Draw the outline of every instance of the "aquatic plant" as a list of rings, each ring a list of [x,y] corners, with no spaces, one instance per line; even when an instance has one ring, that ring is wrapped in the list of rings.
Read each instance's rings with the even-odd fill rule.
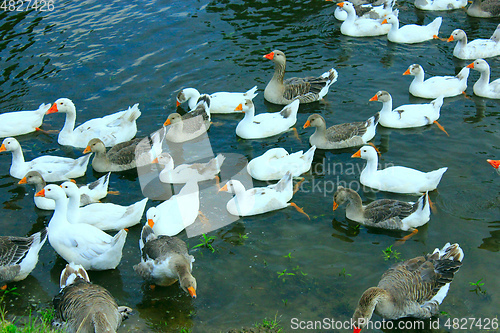
[[[194,249],[198,247],[205,247],[209,249],[213,253],[215,252],[215,248],[212,245],[213,241],[217,238],[214,236],[207,236],[206,234],[202,234],[202,237],[200,237],[201,242],[198,244],[192,247],[192,249]]]
[[[384,260],[391,260],[389,259],[401,260],[400,257],[400,253],[395,250],[392,249],[393,244],[384,250],[382,251],[383,253]]]
[[[474,287],[474,289],[471,289],[470,292],[475,292],[476,294],[480,294],[484,295],[486,294],[486,290],[481,288],[484,286],[484,282],[480,282],[483,280],[481,279],[480,279],[476,282],[469,282],[470,285]]]

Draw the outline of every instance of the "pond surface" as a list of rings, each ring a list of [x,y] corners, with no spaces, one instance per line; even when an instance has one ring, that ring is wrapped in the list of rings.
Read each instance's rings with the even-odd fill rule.
[[[312,130],[301,128],[310,114],[321,113],[329,125],[367,119],[380,109],[382,104],[367,101],[379,90],[391,92],[395,106],[426,101],[409,96],[410,77],[401,75],[411,63],[420,63],[428,75],[453,75],[470,62],[452,58],[453,43],[435,40],[413,46],[388,43],[386,37],[353,38],[340,35],[340,23],[333,18],[334,4],[326,1],[56,1],[53,11],[0,12],[0,57],[2,64],[0,79],[0,112],[32,109],[61,97],[71,98],[78,109],[77,124],[139,103],[138,138],[159,130],[169,114],[175,111],[175,96],[182,87],[194,87],[202,92],[245,91],[257,84],[260,93],[254,100],[257,112],[279,111],[281,107],[264,102],[263,91],[273,72],[273,65],[261,56],[277,48],[285,52],[288,59],[287,76],[319,75],[333,66],[340,75],[323,102],[300,106],[297,125],[300,141],[291,132],[263,140],[239,140],[233,132],[242,115],[214,115],[209,137],[213,153],[231,153],[249,160],[276,146],[292,151],[307,150]],[[376,285],[382,274],[395,260],[384,260],[383,251],[406,233],[363,228],[345,218],[345,206],[332,212],[332,196],[336,185],[347,185],[359,191],[365,203],[385,197],[411,201],[417,197],[373,191],[359,186],[359,173],[365,161],[351,158],[356,148],[337,151],[316,151],[312,170],[293,201],[311,216],[311,221],[292,208],[238,220],[207,235],[217,237],[212,244],[216,251],[201,247],[189,251],[196,257],[193,274],[198,280],[198,299],[190,299],[177,285],[151,290],[131,268],[140,258],[138,243],[141,226],[130,228],[121,264],[113,271],[89,272],[92,281],[109,289],[119,302],[136,310],[121,328],[120,332],[178,332],[183,328],[198,332],[221,332],[277,317],[287,332],[291,330],[292,320],[349,320],[364,289]],[[441,307],[441,328],[421,330],[427,332],[454,331],[442,325],[447,318],[496,318],[500,304],[499,290],[500,210],[499,177],[485,159],[500,159],[500,102],[474,96],[471,87],[480,74],[472,70],[466,96],[445,99],[439,123],[446,128],[449,138],[435,126],[406,130],[379,128],[373,141],[382,152],[380,163],[408,166],[427,171],[445,166],[449,167],[437,190],[430,194],[437,209],[426,226],[402,246],[394,247],[402,260],[423,254],[450,242],[458,242],[465,253],[464,263]],[[51,214],[34,208],[33,188],[17,185],[17,180],[9,176],[10,154],[0,154],[0,192],[2,235],[27,235],[40,230],[50,220]],[[7,309],[12,315],[25,316],[28,309],[50,308],[52,298],[58,291],[59,275],[65,263],[47,243],[41,250],[38,266],[26,280],[8,286],[18,288],[20,296],[6,295]],[[442,13],[417,11],[411,1],[399,1],[401,23],[428,23],[440,14],[443,18],[440,36],[447,38],[456,27],[466,31],[470,39],[489,38],[500,21],[469,18],[463,10]],[[19,137],[27,160],[43,154],[78,157],[82,151],[57,144],[57,134],[36,133]],[[111,175],[110,189],[122,192],[117,196],[109,196],[103,201],[126,205],[144,198],[136,172]],[[44,117],[44,130],[61,130],[65,117],[56,114]],[[500,77],[500,58],[488,58],[493,78]],[[79,184],[92,181],[101,175],[89,168],[86,176],[78,179]],[[189,238],[184,231],[179,235],[191,248],[200,242],[199,236]],[[481,280],[486,294],[472,292],[470,282]],[[202,211],[212,212],[210,201],[202,199]],[[160,203],[150,200],[147,208]],[[265,186],[263,182],[254,181],[255,186]],[[316,329],[309,332],[337,331]]]

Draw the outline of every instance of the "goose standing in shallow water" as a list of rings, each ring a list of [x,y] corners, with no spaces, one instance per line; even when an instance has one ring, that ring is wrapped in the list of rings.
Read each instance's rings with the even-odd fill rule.
[[[241,112],[240,104],[244,103],[247,98],[251,100],[257,95],[256,91],[258,86],[254,86],[253,88],[244,93],[228,92],[217,92],[209,95],[210,99],[210,114],[218,114],[237,113]],[[191,110],[195,108],[198,100],[201,95],[195,88],[183,88],[178,94],[176,99],[177,107],[181,104],[187,101],[190,109]]]
[[[500,55],[500,24],[499,24],[490,39],[476,39],[470,42],[467,42],[467,35],[463,30],[459,29],[454,30],[448,39],[447,42],[457,41],[452,54],[457,58],[466,60],[471,59],[486,58]]]
[[[15,138],[10,137],[5,139],[0,147],[0,152],[7,151],[12,152],[12,161],[10,169],[10,175],[15,178],[21,179],[30,171],[38,171],[47,182],[52,182],[81,177],[85,174],[90,157],[90,155],[85,156],[75,159],[64,157],[46,155],[38,157],[30,161],[25,161],[21,146]]]
[[[376,115],[371,117],[366,121],[341,124],[332,126],[327,129],[325,120],[321,115],[317,114],[311,115],[303,126],[304,129],[308,127],[315,127],[316,129],[309,139],[310,144],[315,146],[320,149],[339,149],[364,145],[375,136],[376,127],[379,120],[379,112]]]
[[[328,92],[330,86],[337,81],[338,75],[337,71],[333,68],[318,77],[311,77],[299,78],[295,77],[284,80],[284,76],[286,67],[286,56],[281,50],[275,50],[263,56],[263,57],[272,61],[275,65],[275,71],[272,78],[267,85],[264,92],[264,98],[271,103],[285,105],[292,103],[295,99],[299,99],[301,103],[309,103],[321,100]]]
[[[146,223],[142,230],[139,245],[141,253],[141,262],[133,267],[135,271],[146,281],[162,286],[168,286],[173,284],[177,281],[179,281],[181,288],[193,298],[197,298],[196,291],[197,285],[196,280],[192,275],[192,264],[195,260],[193,256],[189,255],[185,242],[177,238],[164,235],[156,236],[151,227]]]
[[[355,327],[354,332],[360,332],[366,325],[374,313],[384,318],[393,320],[405,317],[412,317],[425,319],[437,314],[440,305],[446,296],[454,276],[461,266],[464,254],[458,244],[447,243],[442,249],[436,248],[433,253],[418,257],[398,263],[384,273],[377,287],[371,287],[362,294],[352,318]]]
[[[63,190],[60,186],[54,184],[50,184],[35,195],[55,200],[55,209],[53,215],[48,224],[48,234],[49,242],[56,252],[69,263],[73,262],[82,265],[85,269],[102,270],[113,269],[117,267],[121,260],[122,256],[122,250],[128,233],[122,229],[113,237],[93,226],[86,223],[70,224],[67,219],[67,206],[68,200]]]
[[[490,82],[490,67],[488,63],[483,59],[478,59],[471,63],[467,67],[475,70],[480,72],[480,78],[476,82],[473,87],[474,94],[482,97],[494,99],[500,99],[500,78]]]
[[[135,136],[137,131],[136,120],[141,114],[137,104],[127,110],[118,112],[101,118],[92,119],[74,128],[76,120],[76,107],[70,99],[66,98],[57,99],[47,112],[47,114],[56,113],[66,113],[66,118],[65,123],[58,136],[58,143],[62,145],[67,145],[83,149],[92,138],[100,138],[104,143],[106,147],[110,147],[122,142],[130,140]]]
[[[297,120],[297,114],[299,107],[299,100],[297,99],[283,108],[280,112],[255,114],[255,108],[253,102],[247,99],[243,107],[245,114],[244,118],[239,122],[236,128],[236,134],[243,139],[256,139],[265,138],[280,134],[290,129],[290,127],[294,126]]]
[[[97,180],[86,185],[78,187],[80,195],[80,204],[82,207],[91,203],[97,202],[102,198],[107,197],[110,172]],[[35,194],[43,189],[47,185],[41,174],[37,171],[29,171],[17,184],[29,184],[35,186]],[[34,201],[37,208],[45,210],[54,210],[55,206],[55,202],[53,200],[42,197],[38,197],[34,196]]]
[[[92,284],[85,269],[80,265],[72,263],[66,265],[60,276],[60,293],[54,297],[53,303],[56,314],[55,324],[62,327],[66,333],[94,333],[116,332],[123,319],[127,318],[128,314],[132,312],[132,309],[124,306],[118,306],[115,300],[108,290],[98,285]]]
[[[107,151],[104,143],[99,138],[95,138],[89,141],[83,153],[86,154],[92,152],[96,154],[92,162],[93,169],[98,172],[124,171],[136,168],[136,157],[135,153],[137,145],[143,140],[139,138],[117,144]]]
[[[35,267],[38,261],[38,254],[41,248],[44,244],[47,238],[47,228],[43,228],[41,231],[34,234],[29,237],[0,236],[0,289],[5,289],[7,283],[24,280],[28,276]]]
[[[417,97],[433,99],[437,98],[441,96],[446,97],[453,97],[464,93],[467,87],[467,80],[470,72],[469,68],[465,67],[455,76],[434,76],[424,81],[425,73],[422,67],[417,64],[412,64],[402,75],[413,75],[414,78],[409,87],[409,92],[413,95]]]
[[[21,135],[33,132],[39,129],[42,124],[44,116],[49,109],[51,104],[41,104],[37,110],[31,111],[21,111],[9,112],[0,114],[0,137],[9,137]]]
[[[430,218],[430,203],[427,192],[419,198],[417,202],[405,202],[397,200],[387,199],[376,200],[365,206],[362,204],[362,200],[358,193],[351,189],[338,186],[336,193],[334,195],[334,203],[333,208],[334,212],[341,204],[347,203],[346,212],[346,217],[351,220],[366,226],[393,230],[412,231],[412,234],[405,236],[404,240],[408,239],[412,235],[418,232],[417,228],[428,222]]]
[[[446,171],[447,167],[425,173],[418,170],[400,166],[393,166],[377,171],[378,163],[377,151],[372,146],[364,146],[351,156],[354,158],[360,158],[365,159],[367,163],[360,176],[360,182],[364,185],[378,190],[399,193],[417,194],[436,189],[443,175]]]

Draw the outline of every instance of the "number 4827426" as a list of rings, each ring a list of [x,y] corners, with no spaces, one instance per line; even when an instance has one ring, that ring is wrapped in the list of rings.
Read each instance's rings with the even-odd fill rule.
[[[499,326],[498,318],[448,318],[444,324],[445,327],[449,329],[462,330],[470,330],[474,329],[485,330],[498,330]]]
[[[16,11],[20,12],[23,11],[32,11],[30,10],[39,11],[54,11],[54,0],[4,0],[0,2],[0,10],[13,12]]]

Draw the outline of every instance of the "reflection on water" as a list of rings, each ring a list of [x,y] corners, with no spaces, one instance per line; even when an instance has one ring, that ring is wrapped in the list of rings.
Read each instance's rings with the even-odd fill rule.
[[[143,112],[138,122],[138,137],[144,137],[158,130],[171,112],[183,110],[175,108],[175,96],[182,87],[196,87],[200,92],[245,91],[257,84],[260,92],[254,100],[257,112],[276,112],[282,108],[264,101],[262,92],[273,72],[273,65],[261,57],[275,48],[285,51],[288,60],[286,77],[320,74],[333,66],[340,74],[324,101],[300,106],[297,125],[300,141],[290,132],[262,140],[240,140],[233,132],[242,114],[214,115],[208,135],[211,151],[206,154],[234,154],[224,164],[221,176],[238,174],[247,161],[278,145],[290,152],[307,149],[311,130],[301,128],[310,114],[321,113],[330,125],[366,119],[381,109],[379,104],[367,101],[379,90],[391,92],[395,106],[411,103],[429,103],[407,93],[412,78],[401,76],[411,63],[420,63],[428,75],[453,75],[470,62],[452,58],[454,44],[435,40],[417,45],[400,45],[387,42],[386,37],[354,38],[340,35],[340,23],[333,18],[334,2],[244,1],[177,2],[160,0],[152,1],[95,1],[58,3],[54,12],[0,12],[0,57],[4,65],[0,70],[0,103],[2,112],[26,109],[69,96],[78,106],[77,124],[138,102]],[[151,288],[131,269],[140,259],[138,244],[141,226],[130,228],[121,263],[116,270],[90,273],[91,280],[108,288],[120,303],[136,309],[121,331],[179,332],[183,327],[198,332],[221,332],[278,316],[287,332],[292,318],[319,320],[326,317],[349,320],[363,290],[375,285],[392,262],[383,259],[383,251],[407,233],[366,228],[346,219],[344,206],[332,212],[332,196],[339,183],[357,190],[365,204],[378,199],[416,200],[415,196],[377,192],[359,185],[359,173],[366,162],[350,157],[358,148],[316,152],[311,171],[302,176],[306,179],[293,200],[312,217],[308,220],[292,208],[240,219],[208,234],[214,237],[214,253],[202,246],[190,251],[196,258],[192,271],[198,282],[198,299],[192,300],[177,286]],[[396,249],[404,260],[426,253],[448,241],[459,242],[465,253],[464,263],[440,309],[452,317],[496,317],[500,308],[498,254],[499,177],[484,160],[500,157],[499,102],[473,96],[472,87],[479,74],[471,70],[467,95],[445,99],[440,120],[450,137],[433,125],[412,129],[398,130],[379,127],[373,141],[381,151],[380,165],[400,165],[428,171],[444,166],[449,168],[437,190],[430,194],[437,210],[418,234]],[[11,155],[0,153],[0,200],[4,235],[30,235],[47,225],[52,213],[35,209],[33,201],[34,189],[8,176]],[[51,299],[59,290],[59,275],[65,264],[47,243],[40,252],[39,264],[26,280],[12,284],[21,291],[19,296],[6,295],[8,312],[18,316],[26,315],[25,309],[51,306]],[[430,22],[435,16],[444,16],[440,37],[448,37],[455,28],[464,28],[470,40],[489,37],[499,21],[468,18],[463,10],[436,13],[415,10],[412,2],[401,0],[399,6],[402,24]],[[19,138],[28,161],[42,154],[79,157],[82,151],[57,145],[57,134],[33,133]],[[102,201],[125,205],[143,198],[139,173],[132,171],[111,175],[110,188],[122,194],[108,197]],[[201,199],[201,211],[213,222],[227,221],[226,202],[232,196],[208,191]],[[193,143],[169,146],[180,161],[187,160]],[[64,118],[47,116],[42,128],[60,130]],[[469,283],[483,278],[487,295],[471,294]],[[77,183],[89,183],[102,175],[90,169]],[[491,57],[492,78],[500,77],[500,59]],[[179,236],[192,248],[201,241],[183,231]],[[427,327],[420,332],[441,332],[450,330]],[[211,180],[200,187],[209,190],[216,185]],[[148,207],[159,205],[160,200],[150,200]],[[152,191],[165,191],[149,182]],[[251,181],[256,186],[266,186],[265,182]]]

